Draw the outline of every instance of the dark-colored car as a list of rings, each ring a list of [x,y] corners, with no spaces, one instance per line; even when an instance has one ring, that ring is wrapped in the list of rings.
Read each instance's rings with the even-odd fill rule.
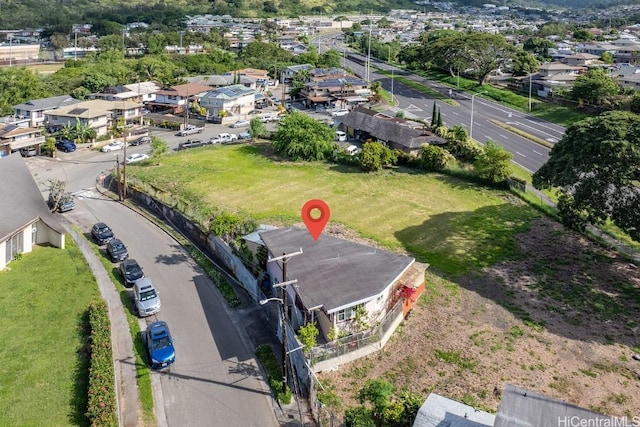
[[[147,136],[143,136],[131,141],[130,145],[135,146],[141,145],[143,144],[147,144],[151,142],[151,137]]]
[[[144,277],[144,274],[142,269],[135,259],[126,259],[119,264],[118,270],[121,275],[122,276],[126,286],[131,287],[135,282],[135,281]]]
[[[67,139],[62,139],[55,143],[56,148],[61,151],[66,152],[72,152],[76,150],[76,144],[71,141]]]
[[[175,354],[174,341],[171,335],[167,324],[163,321],[157,321],[148,325],[147,329],[144,334],[144,338],[148,351],[152,369],[161,369],[166,367],[175,362]]]
[[[108,255],[112,262],[117,262],[125,260],[129,257],[128,251],[126,247],[122,241],[114,238],[108,242],[106,250]]]
[[[246,132],[239,133],[237,136],[239,140],[248,139],[249,139],[253,136],[252,135],[250,131],[246,131]]]
[[[95,224],[94,224],[91,231],[92,235],[96,240],[99,245],[106,244],[114,238],[114,234],[112,230],[104,223],[100,222]]]

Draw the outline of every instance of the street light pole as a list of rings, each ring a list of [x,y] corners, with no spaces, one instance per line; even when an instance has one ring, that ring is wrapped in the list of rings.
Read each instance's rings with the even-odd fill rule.
[[[529,77],[529,101],[528,105],[529,111],[530,113],[532,109],[532,75],[530,72]]]
[[[469,131],[469,138],[473,140],[473,134],[474,114],[474,102],[475,96],[479,95],[480,94],[485,93],[485,91],[477,93],[476,93],[471,96],[471,117]]]
[[[369,82],[370,80],[370,74],[371,54],[371,42],[372,30],[371,23],[369,27],[368,48],[367,62],[366,73],[366,81]]]
[[[9,35],[9,67],[12,67],[12,43],[13,35]]]

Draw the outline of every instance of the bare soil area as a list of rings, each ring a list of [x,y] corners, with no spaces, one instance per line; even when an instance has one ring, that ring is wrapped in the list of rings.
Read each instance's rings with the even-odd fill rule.
[[[534,220],[528,232],[517,235],[520,257],[450,281],[428,270],[426,292],[407,320],[399,328],[383,350],[345,366],[334,372],[320,373],[320,379],[338,395],[342,403],[341,414],[346,407],[357,405],[356,394],[369,378],[385,378],[396,384],[398,392],[407,389],[427,396],[430,391],[495,413],[505,384],[510,383],[611,416],[640,416],[640,362],[632,357],[640,351],[640,269],[612,252],[548,219]]]

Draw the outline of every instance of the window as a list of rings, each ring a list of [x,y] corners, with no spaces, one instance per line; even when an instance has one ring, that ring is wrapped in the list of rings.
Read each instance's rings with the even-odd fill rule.
[[[343,322],[349,320],[354,319],[356,314],[356,310],[360,307],[364,308],[364,304],[360,304],[360,305],[349,307],[345,309],[341,310],[336,313],[338,322]]]
[[[17,254],[23,252],[23,232],[21,231],[16,234],[6,241],[5,245],[6,247],[6,251],[5,258],[7,262],[14,259]]]

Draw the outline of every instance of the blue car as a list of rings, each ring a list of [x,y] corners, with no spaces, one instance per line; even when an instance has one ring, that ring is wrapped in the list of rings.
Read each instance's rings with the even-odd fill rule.
[[[175,356],[174,341],[171,336],[168,326],[165,321],[157,321],[148,325],[145,335],[145,339],[151,363],[151,369],[161,369],[166,367],[175,362]]]
[[[62,139],[55,143],[56,148],[61,151],[66,152],[72,152],[76,150],[76,144],[69,140],[65,139]]]

